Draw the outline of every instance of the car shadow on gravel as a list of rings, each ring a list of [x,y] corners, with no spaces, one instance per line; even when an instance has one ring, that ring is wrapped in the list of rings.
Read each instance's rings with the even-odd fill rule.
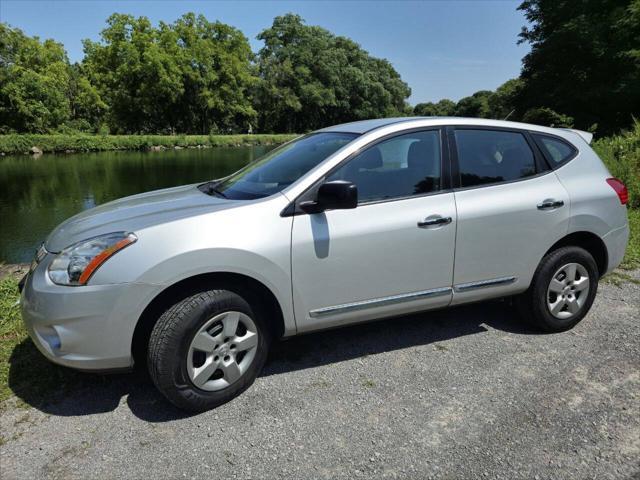
[[[422,345],[435,344],[454,338],[485,332],[490,328],[517,334],[539,334],[520,320],[514,310],[505,302],[494,301],[444,310],[423,313],[300,336],[275,344],[261,376],[266,377],[396,350]],[[9,363],[9,386],[16,396],[25,403],[47,414],[58,416],[80,416],[113,411],[124,401],[133,414],[144,421],[163,422],[191,416],[170,405],[154,387],[146,372],[141,371],[125,374],[102,375],[82,373],[54,365],[41,356],[28,338],[14,348]]]

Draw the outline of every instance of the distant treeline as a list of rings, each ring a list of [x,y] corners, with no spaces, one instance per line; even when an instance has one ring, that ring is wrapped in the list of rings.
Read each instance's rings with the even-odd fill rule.
[[[522,30],[519,41],[531,44],[531,51],[523,60],[522,75],[503,84],[494,92],[482,90],[457,102],[445,99],[435,103],[421,103],[412,108],[407,102],[411,90],[388,60],[372,57],[355,42],[316,26],[308,26],[300,16],[292,14],[276,17],[272,25],[257,36],[265,45],[256,53],[252,52],[247,38],[237,28],[190,13],[173,22],[152,25],[148,18],[119,14],[110,15],[98,42],[84,40],[84,58],[79,62],[70,64],[63,45],[52,40],[40,40],[6,24],[0,24],[0,133],[204,134],[262,132],[303,132],[327,125],[368,118],[403,115],[449,115],[512,119],[557,126],[571,126],[606,134],[628,127],[640,111],[640,0],[605,0],[559,1],[527,0],[519,6],[531,24]]]

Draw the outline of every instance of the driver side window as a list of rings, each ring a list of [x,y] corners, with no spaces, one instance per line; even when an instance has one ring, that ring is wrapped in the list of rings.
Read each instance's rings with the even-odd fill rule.
[[[400,135],[383,141],[363,151],[328,177],[326,181],[345,180],[354,183],[358,189],[358,203],[362,203],[421,195],[439,190],[441,183],[441,151],[439,130],[427,130]]]

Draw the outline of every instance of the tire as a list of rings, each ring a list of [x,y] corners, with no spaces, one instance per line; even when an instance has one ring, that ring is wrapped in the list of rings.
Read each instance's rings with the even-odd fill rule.
[[[561,332],[571,329],[585,317],[592,305],[596,295],[599,275],[597,266],[592,256],[583,248],[572,246],[560,248],[549,253],[543,258],[536,270],[529,289],[516,299],[516,305],[520,314],[533,325],[547,332]]]
[[[223,290],[212,290],[195,294],[179,302],[163,313],[150,334],[147,362],[151,378],[158,389],[169,401],[179,408],[191,412],[199,412],[211,409],[230,401],[249,387],[260,372],[266,360],[270,339],[269,331],[259,311],[255,311],[243,297],[234,292]]]

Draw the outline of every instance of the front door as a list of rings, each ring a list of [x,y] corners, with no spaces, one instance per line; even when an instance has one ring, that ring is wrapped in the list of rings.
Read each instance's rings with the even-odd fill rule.
[[[331,210],[316,214],[294,216],[292,234],[292,285],[296,320],[299,332],[446,305],[451,299],[456,221],[456,210],[453,192],[442,192],[442,161],[441,134],[439,130],[426,130],[399,135],[376,143],[346,162],[327,177],[327,181],[340,179],[354,182],[358,188],[359,203],[357,208],[350,210]]]

